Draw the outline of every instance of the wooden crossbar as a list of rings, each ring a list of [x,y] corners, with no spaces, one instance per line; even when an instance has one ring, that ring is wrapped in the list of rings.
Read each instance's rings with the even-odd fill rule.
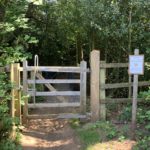
[[[104,84],[99,87],[102,89],[110,89],[119,88],[123,88],[131,86],[133,86],[133,83],[129,84],[131,83],[114,83],[110,84]],[[138,84],[138,86],[149,86],[150,85],[150,81],[140,81]]]
[[[53,91],[49,92],[36,92],[36,97],[37,96],[80,96],[80,91]],[[28,91],[28,93],[30,96],[34,96],[35,91],[34,93],[34,91]]]
[[[68,103],[70,102],[66,103],[62,102],[64,103],[43,103],[29,104],[28,105],[29,108],[46,108],[59,107],[79,107],[80,105],[80,103],[78,102],[72,102]]]
[[[61,79],[52,79],[54,80],[50,79],[44,79],[42,80],[36,80],[37,85],[38,84],[42,84],[49,83],[57,84],[70,83],[68,84],[73,83],[80,83],[80,80],[76,79],[65,79],[67,80]],[[34,84],[34,80],[28,80],[28,84]]]
[[[30,119],[54,119],[52,118],[59,119],[73,119],[78,118],[82,119],[87,118],[87,115],[75,114],[69,113],[65,114],[67,113],[63,114],[48,114],[40,115],[42,114],[38,115],[29,115],[27,116],[29,120]]]
[[[128,67],[128,63],[100,63],[100,68],[127,68]]]
[[[37,80],[37,81],[41,81],[45,82],[46,79],[42,76],[42,74],[38,72],[36,75],[37,78],[41,80]],[[45,83],[45,86],[51,91],[58,91],[49,83]],[[65,98],[61,96],[57,96],[56,98],[61,101],[65,101]],[[35,81],[34,80],[30,80],[34,82],[32,83],[35,84]]]
[[[80,73],[82,71],[88,71],[86,70],[81,70],[81,68],[79,67],[52,67],[40,66],[36,68],[37,71],[40,71],[45,72],[43,71],[50,72],[71,72]],[[35,68],[34,66],[28,66],[27,69],[27,71],[31,71],[35,70]]]

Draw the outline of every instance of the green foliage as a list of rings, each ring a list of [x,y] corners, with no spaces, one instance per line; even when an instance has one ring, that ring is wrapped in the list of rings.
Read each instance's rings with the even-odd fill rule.
[[[127,105],[129,106],[124,107],[120,115],[119,116],[119,120],[124,121],[131,121],[132,108],[131,105]]]
[[[71,127],[75,129],[79,127],[80,126],[80,122],[79,119],[71,119],[70,122]]]
[[[99,133],[97,131],[93,130],[88,130],[88,132],[83,130],[79,131],[80,139],[85,142],[83,143],[86,143],[86,146],[94,144],[99,142]]]
[[[19,62],[26,58],[31,56],[27,51],[29,47],[29,45],[34,44],[38,42],[35,37],[31,34],[32,28],[28,21],[29,20],[26,16],[26,13],[28,9],[28,5],[29,3],[25,0],[12,0],[14,1],[6,0],[1,0],[0,3],[0,67],[4,67],[11,64],[15,62]],[[10,137],[10,133],[12,129],[12,125],[14,124],[17,126],[19,125],[17,119],[18,118],[11,118],[10,113],[11,99],[11,95],[10,93],[12,88],[14,88],[14,87],[13,83],[10,83],[9,78],[10,73],[6,73],[2,71],[1,73],[0,71],[0,149],[5,150],[20,150],[20,147],[18,147],[19,136],[18,135],[19,133],[17,132],[16,140],[12,141],[9,137]]]
[[[11,1],[7,1],[5,0],[0,2],[0,5],[2,5],[3,9],[2,13],[1,11],[0,11],[3,15],[2,17],[2,21],[0,21],[0,46],[0,55],[1,53],[0,62],[0,66],[4,66],[11,63],[22,60],[30,56],[31,55],[26,53],[28,52],[26,51],[31,43],[36,43],[38,42],[31,34],[32,27],[28,25],[28,18],[26,18],[26,13],[28,9],[28,2],[25,0],[16,1],[18,0]],[[28,36],[28,39],[25,38]]]
[[[80,121],[75,119],[71,121],[71,126],[76,130],[78,135],[83,143],[84,146],[87,147],[96,143],[105,141],[115,138],[117,135],[117,131],[115,127],[109,122],[101,121],[99,121],[95,123],[88,123],[84,125],[83,125],[79,122]]]
[[[10,92],[11,88],[13,88],[12,84],[10,83],[8,79],[8,75],[5,73],[0,73],[0,105],[0,149],[5,150],[18,150],[22,149],[18,146],[18,143],[16,146],[16,142],[19,140],[18,138],[14,141],[13,142],[10,138],[9,140],[10,133],[12,130],[13,123],[14,124],[18,127],[19,124],[18,123],[17,118],[13,119],[11,117],[9,114],[10,107],[9,109],[11,97],[10,96]],[[17,135],[19,134],[18,132]]]
[[[9,139],[5,140],[3,140],[0,142],[0,146],[1,150],[22,150],[21,146],[15,144],[15,142]]]
[[[32,32],[39,40],[38,46],[36,51],[31,47],[33,53],[38,53],[42,62],[46,64],[71,64],[78,63],[82,57],[82,52],[87,60],[90,51],[95,48],[102,50],[102,58],[108,62],[117,61],[127,61],[127,55],[132,52],[133,52],[134,48],[139,48],[142,53],[146,54],[146,60],[148,60],[150,55],[149,46],[149,10],[150,2],[143,0],[128,0],[124,2],[123,1],[115,0],[106,1],[102,0],[58,0],[57,2],[55,1],[41,3],[40,5],[34,4],[30,4],[27,15],[29,19],[29,23],[34,24],[36,28]],[[130,40],[129,33],[131,33],[131,38]],[[131,14],[131,23],[130,20],[130,12]],[[44,59],[47,58],[53,58],[51,59]],[[55,61],[57,57],[57,62]]]
[[[111,139],[115,137],[116,135],[116,130],[114,126],[109,122],[97,121],[99,122],[97,122],[93,124],[86,124],[88,125],[84,126],[84,129],[91,130],[99,129],[103,129],[104,130],[99,130],[100,135],[101,135],[103,136],[99,138],[102,139],[99,141],[102,141],[106,139]]]
[[[137,113],[137,127],[136,136],[137,142],[138,140],[136,147],[135,145],[134,150],[146,150],[150,147],[149,142],[150,144],[150,137],[149,139],[150,131],[150,123],[149,125],[150,119],[150,115],[149,104],[150,100],[149,98],[150,90],[144,92],[140,92],[139,97],[142,98],[143,98],[144,104],[138,104]],[[125,107],[122,112],[122,113],[119,118],[124,121],[131,121],[131,112],[132,110],[131,105],[126,107]]]
[[[8,115],[9,107],[8,109],[7,101],[10,102],[7,100],[10,100],[10,96],[8,91],[11,89],[11,85],[7,80],[7,75],[4,73],[0,73],[0,83],[1,81],[0,90],[0,140],[4,139],[8,137],[11,130],[11,129],[13,122],[12,118]]]
[[[122,136],[119,137],[118,140],[119,141],[121,142],[125,140],[126,137],[122,135]]]
[[[132,149],[134,150],[149,150],[150,146],[150,137],[148,136],[143,136],[145,137],[139,140],[137,145]]]
[[[130,126],[127,124],[123,124],[125,125],[120,125],[118,129],[118,140],[121,141],[122,141],[130,137]]]
[[[150,87],[148,91],[146,91],[140,92],[138,97],[141,98],[142,98],[146,101],[144,102],[150,102]]]

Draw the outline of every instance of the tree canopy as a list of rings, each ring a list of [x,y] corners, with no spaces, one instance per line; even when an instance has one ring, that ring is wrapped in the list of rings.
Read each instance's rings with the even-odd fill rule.
[[[42,62],[48,65],[67,64],[78,64],[82,58],[88,60],[89,52],[93,49],[97,49],[101,50],[101,58],[109,62],[122,60],[127,61],[126,59],[128,54],[133,53],[134,48],[139,48],[142,53],[149,55],[149,22],[150,24],[149,15],[150,9],[149,11],[150,2],[147,0],[130,0],[126,1],[118,0],[63,0],[19,0],[21,1],[15,0],[14,1],[8,0],[1,0],[0,5],[0,24],[1,34],[0,38],[1,44],[1,54],[6,55],[12,52],[17,60],[24,52],[29,52],[32,54],[38,54],[40,57]]]

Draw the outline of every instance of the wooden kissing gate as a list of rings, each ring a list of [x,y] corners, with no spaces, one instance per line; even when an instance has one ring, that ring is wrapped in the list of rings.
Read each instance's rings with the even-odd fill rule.
[[[85,61],[81,61],[81,63],[79,67],[73,67],[51,66],[53,67],[47,66],[38,66],[38,59],[36,59],[35,62],[36,66],[28,66],[27,61],[23,61],[23,92],[25,96],[34,96],[34,102],[32,103],[28,103],[28,98],[26,97],[25,99],[25,103],[23,111],[23,116],[24,120],[28,119],[29,118],[47,118],[52,117],[57,115],[53,114],[35,115],[29,115],[28,110],[28,108],[50,108],[54,107],[58,108],[63,107],[80,107],[80,114],[58,114],[60,115],[56,117],[59,118],[80,118],[85,117],[86,113],[86,81],[87,75],[86,75],[88,70],[87,68],[87,64]],[[35,96],[55,96],[62,100],[63,101],[64,99],[63,95],[64,96],[80,96],[80,101],[78,102],[62,102],[44,103],[36,103],[36,99]],[[46,79],[42,76],[42,72],[46,72],[69,73],[76,73],[80,74],[80,79]],[[50,84],[80,84],[80,90],[78,91],[58,91]],[[44,84],[51,91],[37,91],[35,87],[35,84]],[[33,85],[34,88],[30,90],[28,85]],[[29,79],[28,75],[29,76],[30,74],[31,78]]]
[[[103,105],[100,106],[99,95],[99,64],[100,56],[99,51],[92,51],[91,53],[90,62],[90,78],[91,76],[90,84],[90,88],[91,90],[90,95],[90,99],[91,105],[90,103],[91,111],[87,115],[86,111],[87,87],[86,88],[87,73],[89,70],[87,67],[87,63],[85,61],[81,61],[80,66],[71,66],[67,67],[59,66],[38,66],[38,60],[36,55],[35,58],[35,62],[34,66],[28,66],[26,59],[23,63],[23,68],[22,66],[21,68],[19,63],[13,64],[11,64],[11,82],[15,84],[15,88],[12,89],[12,102],[11,107],[12,117],[19,117],[21,122],[21,113],[23,112],[23,121],[26,122],[28,118],[29,119],[42,118],[49,118],[53,117],[62,118],[84,118],[90,115],[91,115],[93,121],[99,120],[100,107],[103,107]],[[80,110],[79,114],[58,114],[60,115],[52,114],[36,115],[32,115],[28,113],[30,108],[54,108],[75,107],[80,108]],[[80,75],[80,79],[46,79],[42,76],[42,72],[53,72],[72,73],[76,73]],[[51,85],[54,84],[79,84],[80,86],[80,90],[78,91],[58,91]],[[36,96],[55,96],[56,98],[61,100],[60,104],[55,102],[51,103],[36,103]],[[65,97],[63,96],[79,96],[80,100],[77,102],[64,102]],[[43,84],[49,89],[48,93],[47,91],[37,91],[35,87],[36,84]],[[21,94],[23,94],[24,105],[23,106],[23,111],[21,109]],[[33,97],[33,101],[32,103],[28,103],[29,96]],[[21,87],[21,79],[23,79],[23,84]],[[30,85],[32,85],[33,89],[29,89]],[[23,72],[23,74],[20,73]]]

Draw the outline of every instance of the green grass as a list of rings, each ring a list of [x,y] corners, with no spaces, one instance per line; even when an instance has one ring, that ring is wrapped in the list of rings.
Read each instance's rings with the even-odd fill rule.
[[[84,130],[80,129],[82,130],[78,130],[79,138],[80,136],[81,141],[84,142],[84,145],[87,146],[97,143],[100,141],[99,137],[99,133],[95,130],[90,130],[86,131],[88,130]]]
[[[76,120],[71,120],[70,125],[71,123],[71,127],[75,129],[77,133],[77,134],[81,141],[83,145],[83,146],[82,150],[90,150],[92,146],[92,145],[105,141],[107,141],[116,137],[117,135],[117,131],[116,129],[110,122],[106,121],[99,121],[95,123],[92,123],[82,124],[78,121],[80,120],[74,119]]]

